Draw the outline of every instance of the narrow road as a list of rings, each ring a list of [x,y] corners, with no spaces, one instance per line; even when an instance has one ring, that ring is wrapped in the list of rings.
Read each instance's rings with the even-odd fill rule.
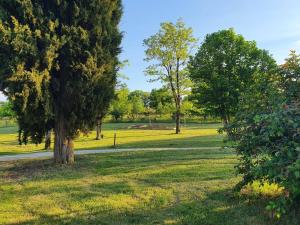
[[[193,150],[217,150],[221,148],[222,147],[193,147],[187,148],[189,147],[185,148],[138,148],[118,149],[111,149],[91,150],[81,150],[75,151],[75,155],[99,154],[108,153],[126,152],[145,151],[163,151],[174,150],[178,151]],[[48,152],[29,153],[27,154],[8,155],[0,156],[0,162],[13,161],[17,160],[30,159],[34,159],[49,158],[53,157],[53,152],[48,151]]]

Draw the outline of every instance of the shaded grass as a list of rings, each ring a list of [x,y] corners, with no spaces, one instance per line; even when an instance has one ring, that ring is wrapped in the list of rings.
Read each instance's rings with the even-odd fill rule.
[[[156,224],[217,225],[263,225],[270,224],[295,225],[299,223],[294,216],[286,217],[279,221],[274,222],[264,213],[264,201],[254,201],[250,202],[234,194],[231,190],[240,179],[234,175],[234,170],[237,160],[232,150],[195,150],[191,151],[128,152],[109,154],[79,156],[74,166],[57,166],[52,164],[51,160],[27,160],[19,162],[0,163],[0,224],[105,224],[109,225],[142,224]]]
[[[188,124],[187,127],[183,127],[181,135],[175,135],[173,130],[157,130],[127,129],[133,123],[114,123],[110,124],[105,124],[103,129],[104,139],[102,140],[95,140],[95,132],[91,132],[88,136],[81,136],[75,140],[75,150],[86,149],[96,149],[113,148],[115,130],[117,135],[117,148],[135,148],[158,147],[216,147],[222,145],[223,136],[218,134],[217,130],[220,126],[220,124]],[[17,140],[17,130],[16,126],[11,128],[0,128],[0,155],[16,154],[32,152],[39,152],[43,151],[44,144],[37,145],[31,144],[20,146]],[[174,124],[166,124],[170,126]]]

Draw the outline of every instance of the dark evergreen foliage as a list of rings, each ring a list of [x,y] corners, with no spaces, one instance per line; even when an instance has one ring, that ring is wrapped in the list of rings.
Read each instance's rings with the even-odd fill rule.
[[[0,13],[1,17],[0,26],[0,87],[13,103],[18,119],[22,141],[26,143],[29,137],[36,143],[40,143],[43,139],[45,133],[51,128],[55,128],[55,149],[63,158],[63,146],[77,135],[79,131],[84,131],[94,126],[98,115],[106,108],[114,94],[114,88],[116,81],[116,75],[122,35],[119,30],[118,26],[122,13],[121,0],[115,0],[14,0],[0,0]]]

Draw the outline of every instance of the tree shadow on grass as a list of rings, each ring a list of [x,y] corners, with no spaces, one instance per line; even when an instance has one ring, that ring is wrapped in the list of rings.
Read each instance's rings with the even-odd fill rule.
[[[52,159],[15,161],[12,162],[0,163],[0,167],[4,173],[4,178],[10,178],[43,180],[45,181],[53,179],[58,180],[65,180],[80,179],[85,177],[117,175],[119,176],[137,173],[141,173],[154,170],[158,168],[165,168],[177,166],[181,166],[192,167],[179,169],[176,174],[178,175],[179,179],[185,176],[188,178],[191,174],[195,174],[197,171],[201,171],[201,166],[204,167],[212,165],[228,168],[231,170],[236,162],[236,158],[231,151],[211,150],[191,150],[189,151],[176,151],[132,152],[126,152],[111,154],[104,154],[86,155],[78,156],[75,165],[69,166],[59,165],[55,165]],[[174,171],[171,171],[158,174],[154,173],[148,173],[153,179],[171,176]]]
[[[100,209],[102,208],[87,209],[75,212],[70,212],[59,215],[40,214],[35,216],[38,218],[18,223],[11,223],[8,225],[25,224],[31,225],[40,224],[79,224],[77,225],[86,224],[121,225],[140,225],[163,224],[190,225],[299,225],[299,219],[291,215],[283,217],[281,220],[271,220],[264,211],[264,202],[254,202],[250,203],[234,195],[230,189],[225,189],[208,193],[203,199],[178,201],[165,203],[159,200],[158,196],[154,204],[147,205],[124,209],[120,208],[114,209]]]

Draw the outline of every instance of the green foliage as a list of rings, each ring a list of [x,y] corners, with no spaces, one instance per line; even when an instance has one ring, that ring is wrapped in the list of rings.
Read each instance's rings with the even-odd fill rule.
[[[182,114],[187,115],[185,116],[190,115],[194,112],[192,111],[195,110],[195,107],[192,101],[189,100],[187,96],[186,98],[183,99],[182,104],[181,110]]]
[[[253,77],[255,73],[268,71],[276,67],[275,61],[272,58],[265,50],[258,49],[255,42],[247,41],[242,36],[235,33],[233,29],[223,30],[207,35],[197,54],[191,58],[189,65],[190,76],[194,83],[193,93],[195,101],[200,107],[204,106],[207,111],[216,116],[220,116],[226,124],[230,121],[230,117],[236,113],[239,103],[239,96],[254,82]]]
[[[128,96],[129,96],[129,89],[127,88],[123,88],[121,89],[116,91],[116,97],[113,101],[111,105],[110,113],[114,118],[117,121],[130,113],[132,108],[132,105],[130,104]]]
[[[145,92],[140,90],[136,90],[131,92],[130,93],[128,97],[130,102],[130,103],[132,106],[131,113],[132,119],[134,119],[141,115],[142,115],[146,112],[146,108],[149,107],[149,102],[150,102],[149,98],[150,94],[147,92]]]
[[[148,62],[152,61],[153,63],[146,69],[145,73],[154,78],[149,81],[156,81],[158,80],[165,84],[171,91],[174,103],[173,103],[176,109],[176,133],[180,133],[180,124],[181,104],[182,96],[188,93],[192,84],[189,78],[187,69],[186,68],[188,59],[192,50],[195,46],[197,39],[193,37],[193,32],[192,28],[187,28],[182,20],[178,20],[176,24],[170,23],[162,23],[158,33],[143,41],[146,48],[146,56],[145,60]]]
[[[175,111],[174,106],[172,94],[167,88],[162,88],[158,89],[153,89],[150,94],[149,98],[150,102],[149,105],[154,111],[155,109],[156,114],[160,114],[161,115],[166,114],[170,114],[174,112]]]
[[[11,102],[0,102],[0,118],[8,117],[9,118],[15,117],[15,114],[13,110],[13,106],[12,106]]]
[[[134,119],[139,115],[143,114],[145,112],[145,108],[143,99],[139,96],[135,95],[137,96],[131,96],[129,99],[131,107],[131,111],[130,113],[133,119]]]
[[[64,1],[51,0],[47,1],[29,0],[1,0],[0,5],[1,18],[0,23],[0,88],[11,100],[16,113],[23,139],[26,144],[28,136],[36,143],[40,143],[47,130],[60,127],[65,131],[62,138],[76,136],[79,130],[84,131],[94,125],[97,117],[107,106],[113,96],[118,62],[117,56],[120,52],[121,35],[119,31],[118,26],[122,12],[120,0],[88,0]]]
[[[297,64],[293,63],[291,67],[290,63],[296,56],[291,54],[291,58],[287,59],[286,62],[279,71],[281,76],[274,74],[270,75],[264,74],[257,74],[255,84],[251,86],[247,92],[240,98],[238,111],[233,122],[225,129],[228,133],[231,140],[235,140],[237,144],[236,148],[241,160],[237,168],[239,173],[243,174],[243,180],[240,185],[240,187],[257,180],[262,181],[266,180],[272,183],[276,183],[285,188],[285,194],[277,201],[271,204],[268,208],[274,211],[275,217],[279,218],[281,214],[287,206],[299,207],[300,193],[300,126],[299,77],[300,60]],[[292,80],[290,74],[294,74]]]
[[[285,94],[287,99],[287,103],[291,102],[296,99],[298,98],[299,100],[300,87],[299,83],[300,77],[300,55],[297,54],[293,49],[290,53],[289,57],[286,59],[284,64],[280,67],[279,72],[281,76],[281,83],[282,83],[281,87],[284,91],[285,89]]]
[[[154,61],[155,63],[151,65],[146,69],[145,73],[150,76],[155,77],[151,80],[159,80],[165,83],[172,90],[172,94],[181,94],[187,90],[191,85],[186,69],[187,61],[190,55],[190,50],[194,48],[197,41],[193,36],[193,32],[192,28],[187,28],[182,20],[178,20],[176,24],[168,22],[161,24],[161,28],[158,33],[152,36],[148,39],[144,40],[144,45],[147,49],[146,50],[146,57],[145,59],[147,62]],[[178,65],[179,69],[179,77],[177,78],[177,73],[176,68]],[[179,90],[177,90],[177,85],[179,85]]]
[[[279,186],[279,185],[274,183],[264,182],[255,181],[252,183],[247,185],[241,190],[241,194],[246,196],[248,197],[250,196],[258,198],[277,198],[283,195],[284,193],[284,188]]]
[[[143,102],[143,106],[145,107],[149,107],[150,100],[149,98],[150,96],[149,92],[147,92],[139,90],[135,90],[131,92],[130,91],[129,98],[132,101],[133,98],[137,98],[142,100]]]

